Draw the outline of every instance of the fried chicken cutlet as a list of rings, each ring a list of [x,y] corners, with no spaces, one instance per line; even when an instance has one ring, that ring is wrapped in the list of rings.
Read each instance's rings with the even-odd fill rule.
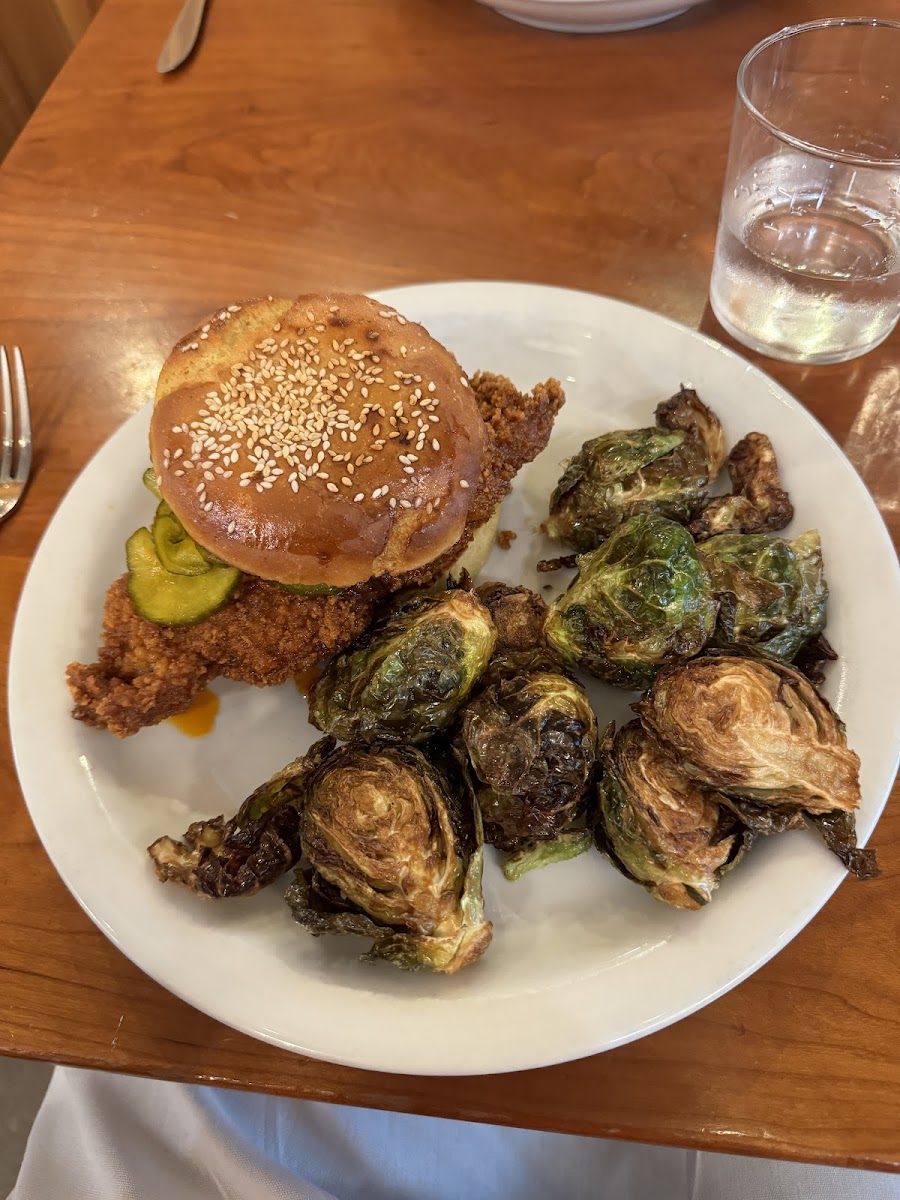
[[[428,566],[396,577],[387,576],[326,596],[293,595],[275,583],[246,575],[234,598],[219,611],[194,626],[170,627],[144,619],[132,606],[124,576],[111,585],[105,601],[102,644],[97,663],[71,663],[67,672],[74,718],[123,738],[187,709],[202,687],[218,676],[258,686],[279,684],[350,644],[369,626],[377,604],[389,593],[403,586],[433,582],[449,567],[508,492],[518,470],[546,447],[555,417],[565,398],[560,383],[551,379],[525,396],[503,377],[481,371],[469,381],[487,431],[486,452],[463,536],[452,549]]]

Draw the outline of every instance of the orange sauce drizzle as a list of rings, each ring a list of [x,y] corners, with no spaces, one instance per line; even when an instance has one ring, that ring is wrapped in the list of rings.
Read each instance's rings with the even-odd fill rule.
[[[190,706],[185,712],[173,716],[169,719],[181,732],[190,737],[197,738],[207,735],[213,728],[220,705],[219,697],[207,688],[203,688],[197,695]]]
[[[321,668],[316,665],[294,675],[294,681],[297,688],[301,695],[308,697],[313,686],[323,673]]]

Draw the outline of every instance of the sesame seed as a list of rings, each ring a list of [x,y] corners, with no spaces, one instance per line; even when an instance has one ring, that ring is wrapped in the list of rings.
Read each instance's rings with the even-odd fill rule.
[[[327,482],[326,487],[329,492],[336,493],[340,490],[333,482]]]
[[[436,384],[432,381],[428,383],[428,391],[433,393],[436,389]]]
[[[230,313],[235,313],[240,311],[241,306],[237,305],[229,305],[227,311]]]
[[[235,521],[230,521],[227,527],[227,533],[230,535],[235,532],[236,525]]]
[[[433,438],[431,444],[435,452],[440,451],[440,444],[437,438]]]
[[[467,480],[461,479],[459,482],[459,486],[463,489],[468,489],[470,486]]]
[[[415,473],[415,467],[411,466],[404,466],[403,469],[404,473],[411,475]]]
[[[208,333],[210,329],[210,324],[205,324],[207,325],[202,326],[201,331],[203,333]]]
[[[405,509],[410,509],[413,507],[411,502],[405,499],[401,499],[399,502],[400,506]]]
[[[363,501],[365,497],[364,498],[364,493],[360,492],[354,496],[354,502],[358,503]]]
[[[352,481],[347,475],[341,478],[341,482],[344,486],[348,487],[352,486]]]
[[[184,476],[185,473],[184,470],[178,469],[179,470],[175,470],[174,474],[179,477]]]
[[[281,323],[279,322],[275,324],[273,328],[276,333],[281,331],[282,327]]]

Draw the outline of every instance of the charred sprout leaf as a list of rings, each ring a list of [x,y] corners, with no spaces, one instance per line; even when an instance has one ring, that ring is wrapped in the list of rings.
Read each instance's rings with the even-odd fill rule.
[[[871,849],[860,849],[857,845],[854,814],[846,811],[835,811],[811,816],[812,823],[820,833],[829,849],[839,858],[848,870],[862,880],[873,878],[881,874],[875,851]]]
[[[480,957],[491,940],[491,925],[484,917],[481,890],[482,854],[474,804],[461,776],[449,774],[412,747],[384,743],[354,744],[340,747],[310,775],[301,817],[301,842],[310,869],[299,873],[285,896],[297,920],[313,933],[357,933],[373,939],[368,959],[384,958],[404,968],[424,967],[450,974]]]
[[[596,548],[620,523],[639,513],[652,513],[686,523],[701,506],[709,486],[719,473],[724,457],[724,441],[719,421],[692,390],[684,388],[656,409],[656,428],[612,432],[587,441],[569,464],[550,499],[550,515],[542,527],[547,535],[567,542],[583,553]]]
[[[722,803],[732,811],[746,827],[755,833],[764,836],[781,833],[790,830],[805,829],[807,825],[806,817],[802,809],[796,805],[762,804],[737,796],[730,796],[724,793],[717,793]]]
[[[566,861],[588,851],[593,839],[590,830],[582,830],[563,833],[547,841],[537,842],[524,846],[508,856],[503,863],[502,870],[506,880],[515,881],[528,872],[554,863]]]
[[[820,833],[826,845],[842,862],[849,871],[861,879],[873,878],[880,874],[875,851],[858,849],[856,838],[855,819],[852,812],[841,810],[808,816],[798,805],[763,805],[738,797],[731,797],[720,794],[724,804],[733,811],[747,828],[758,834],[769,835],[795,829],[805,829],[809,822]]]
[[[685,475],[696,478],[695,491],[704,491],[717,477],[725,460],[725,447],[723,430],[716,416],[699,398],[695,390],[682,386],[674,396],[658,405],[655,415],[657,427],[671,431],[682,430],[687,435],[681,449],[672,456],[678,461]]]
[[[549,559],[539,560],[536,564],[536,570],[540,573],[550,573],[565,569],[574,569],[577,565],[578,554],[569,554]],[[550,585],[543,585],[546,587],[552,586]]]
[[[419,596],[389,608],[373,627],[346,651],[335,657],[315,684],[309,698],[311,723],[343,740],[389,739],[413,744],[423,742],[448,727],[488,663],[497,640],[490,613],[473,592],[455,588],[437,596]]]
[[[148,849],[159,880],[181,883],[199,894],[220,898],[252,894],[271,883],[294,865],[300,858],[299,812],[307,778],[334,746],[334,738],[327,737],[320,740],[307,755],[295,760],[254,791],[244,802],[236,815],[227,821],[222,817],[192,823],[181,842],[166,836],[158,838]]]
[[[492,582],[481,585],[475,593],[487,607],[497,631],[496,650],[524,650],[544,645],[544,627],[548,610],[546,603],[540,596],[526,587],[512,587],[502,583]]]
[[[813,684],[818,685],[825,681],[824,664],[838,660],[838,656],[824,635],[821,632],[804,645],[793,660],[793,665],[805,675]]]
[[[858,808],[860,802],[859,757],[847,747],[844,725],[806,678],[794,669],[773,660],[723,655],[705,657],[660,672],[646,696],[633,706],[646,727],[654,733],[685,772],[707,786],[763,804],[797,805],[811,814]]]
[[[685,776],[657,740],[637,721],[630,722],[617,732],[605,736],[602,754],[604,770],[598,781],[597,845],[624,874],[642,884],[653,895],[676,908],[697,909],[708,903],[721,877],[748,848],[753,836],[717,801],[718,797]]]
[[[751,646],[771,657],[789,662],[809,640],[819,634],[825,625],[827,596],[819,535],[815,529],[790,542],[769,534],[725,534],[716,536],[701,546],[700,556],[711,575],[713,591],[721,603],[713,643],[725,647]]]
[[[793,507],[787,493],[781,488],[776,455],[767,435],[755,432],[749,434],[735,445],[727,461],[733,487],[733,495],[711,498],[689,528],[698,541],[723,533],[752,533],[775,532],[786,527],[793,515]]]
[[[532,653],[529,664],[539,669],[516,672],[516,667],[526,667],[521,656],[511,656],[504,662],[510,674],[503,675],[504,660],[490,665],[485,685],[463,711],[461,739],[473,771],[481,786],[478,797],[484,821],[486,841],[505,849],[517,849],[524,843],[551,838],[569,826],[579,810],[588,787],[596,756],[597,729],[593,712],[583,689],[558,668],[541,669],[541,659]]]
[[[701,563],[691,537],[680,524],[647,513],[632,518],[620,525],[600,548],[579,558],[579,572],[566,592],[551,607],[546,628],[547,641],[569,665],[578,665],[615,686],[638,690],[647,687],[661,665],[697,655],[713,632],[717,614],[707,571]]]

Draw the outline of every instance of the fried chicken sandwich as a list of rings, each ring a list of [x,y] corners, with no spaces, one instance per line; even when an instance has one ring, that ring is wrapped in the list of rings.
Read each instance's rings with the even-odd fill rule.
[[[176,345],[160,374],[150,429],[151,467],[144,479],[160,500],[152,527],[138,530],[126,543],[127,573],[108,590],[99,662],[68,667],[75,718],[123,737],[185,710],[205,683],[219,675],[260,686],[279,683],[348,645],[368,626],[379,600],[401,587],[431,583],[464,566],[475,575],[491,547],[499,505],[518,469],[545,447],[564,394],[555,379],[521,395],[507,379],[483,372],[468,378],[453,355],[419,326],[382,303],[359,294],[311,294],[296,298],[254,300],[222,309]]]

